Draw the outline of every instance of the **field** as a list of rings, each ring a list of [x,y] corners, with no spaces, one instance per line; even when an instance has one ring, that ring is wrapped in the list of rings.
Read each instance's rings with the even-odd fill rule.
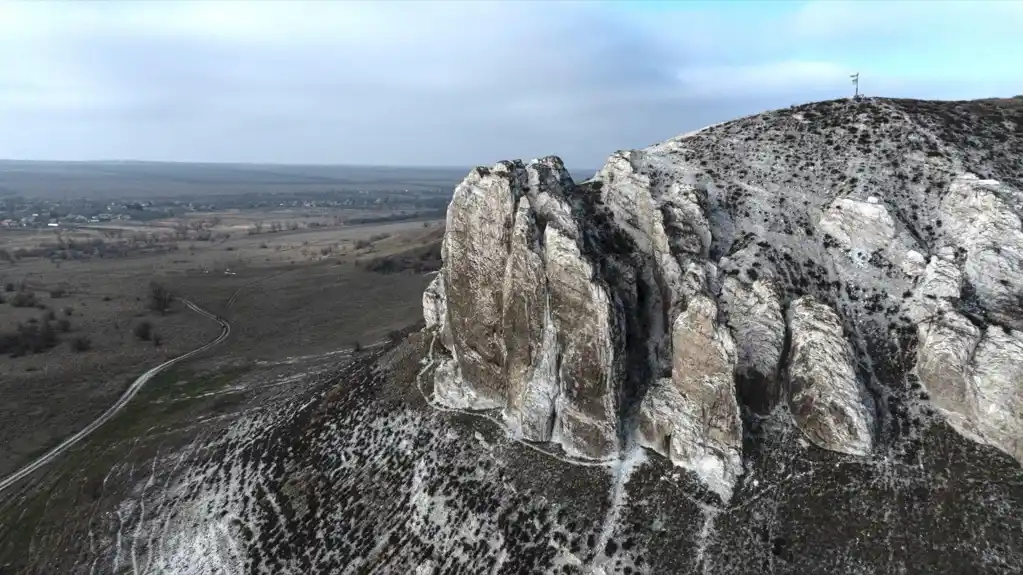
[[[439,263],[439,243],[444,224],[431,212],[419,215],[412,206],[311,206],[192,211],[170,218],[0,230],[0,250],[13,256],[0,262],[0,341],[6,342],[0,369],[0,477],[7,475],[85,425],[109,407],[136,377],[151,367],[214,339],[221,328],[175,299],[164,312],[153,308],[152,283],[231,321],[231,338],[181,369],[245,369],[260,362],[269,363],[330,354],[351,347],[369,345],[421,320],[420,296]]]

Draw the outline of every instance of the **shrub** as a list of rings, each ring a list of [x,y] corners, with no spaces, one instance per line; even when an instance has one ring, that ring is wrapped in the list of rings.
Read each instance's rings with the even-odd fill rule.
[[[63,318],[57,321],[58,329],[62,332],[66,333],[70,331],[71,325],[70,320]]]
[[[80,336],[75,338],[71,341],[71,347],[74,351],[78,352],[82,352],[87,351],[91,349],[91,340],[84,336]]]
[[[12,282],[7,282],[5,285],[5,291],[8,292],[14,292],[16,288],[14,283]]]
[[[58,299],[64,297],[66,294],[66,290],[63,288],[57,288],[50,291],[50,297],[53,299]]]
[[[145,341],[149,341],[153,335],[151,322],[143,321],[135,326],[133,333],[140,340]]]
[[[150,282],[149,307],[154,311],[164,314],[169,308],[174,298],[173,294],[168,288],[157,282]]]
[[[24,324],[19,324],[15,330],[11,332],[0,333],[0,353],[10,354],[12,356],[20,356],[30,353],[40,353],[52,348],[58,343],[57,331],[50,322],[40,323],[37,321]]]
[[[39,303],[34,292],[26,291],[19,291],[11,298],[10,302],[13,307],[36,307]]]
[[[56,318],[56,313],[51,309],[47,310],[43,317],[45,321],[54,321]]]
[[[64,307],[62,311],[65,316],[69,317],[73,315],[73,308],[71,307]]]

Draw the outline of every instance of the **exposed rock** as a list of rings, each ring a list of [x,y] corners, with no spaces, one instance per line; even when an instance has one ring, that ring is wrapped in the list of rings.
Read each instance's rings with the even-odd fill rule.
[[[874,99],[817,103],[719,124],[640,150],[615,152],[591,180],[576,185],[556,157],[475,169],[457,189],[449,209],[443,271],[424,297],[424,314],[451,358],[436,374],[437,401],[473,409],[501,408],[511,432],[530,441],[559,443],[568,453],[597,459],[615,455],[630,438],[693,470],[725,497],[741,470],[739,413],[759,414],[745,421],[756,428],[788,405],[796,425],[818,446],[854,456],[870,456],[876,442],[910,437],[903,387],[914,369],[935,404],[960,432],[1016,453],[1013,441],[1023,417],[1006,411],[995,428],[981,422],[981,382],[973,348],[986,350],[999,372],[983,374],[990,395],[1011,405],[1020,386],[1005,358],[1014,356],[1011,343],[985,335],[996,327],[1015,335],[1023,325],[1023,257],[1021,140],[1015,135],[1016,111],[993,103],[933,103]],[[976,141],[984,141],[994,152],[975,154]]]
[[[794,419],[799,427],[813,443],[826,449],[856,455],[866,455],[872,449],[874,421],[873,405],[869,395],[856,376],[852,354],[845,339],[839,318],[830,308],[807,296],[793,302],[787,315],[791,333],[791,346],[787,377],[790,388],[790,402]]]
[[[919,344],[917,350],[916,371],[921,383],[930,395],[931,401],[947,416],[949,423],[961,432],[979,440],[982,434],[977,427],[977,398],[972,386],[971,366],[976,348],[981,336],[981,331],[960,314],[946,309],[929,318],[918,326]]]
[[[990,443],[1011,455],[1018,460],[1023,461],[1023,422],[1020,415],[1023,411],[1023,335],[1018,329],[1010,331],[999,328],[989,328],[978,345],[973,358],[973,384],[977,394],[977,424]]]
[[[1012,207],[1014,203],[1018,206],[1023,198],[1023,192],[994,180],[982,180],[971,174],[964,174],[953,181],[941,203],[941,217],[944,241],[951,245],[965,249],[966,255],[963,269],[982,306],[995,320],[1011,326],[1015,329],[1023,329],[1023,229],[1020,217]]]
[[[727,502],[741,469],[742,430],[733,380],[735,365],[735,346],[729,331],[716,323],[717,305],[707,296],[697,296],[691,300],[688,307],[676,320],[673,327],[673,361],[672,378],[663,382],[648,393],[641,407],[638,425],[638,441],[643,445],[670,457],[673,462],[692,470]]]
[[[545,327],[551,327],[540,232],[529,199],[524,197],[519,202],[511,238],[502,290],[504,307],[502,328],[506,352],[505,363],[508,385],[508,413],[513,424],[518,424],[524,437],[538,441],[549,441],[554,412],[554,401],[558,393],[555,369],[557,354],[556,343],[553,338],[545,338]],[[538,361],[541,356],[545,356],[545,362]]]
[[[737,362],[736,367],[737,383],[747,406],[755,412],[763,414],[769,413],[782,399],[781,381],[779,370],[785,347],[786,325],[777,288],[768,280],[758,280],[749,285],[730,275],[723,283],[722,302],[726,307],[728,325],[735,338],[737,350]]]
[[[445,283],[441,279],[439,273],[431,282],[424,292],[423,297],[424,318],[427,329],[434,328],[443,330],[444,326],[447,307],[445,299],[444,287]]]
[[[897,234],[895,222],[884,205],[876,202],[862,201],[849,198],[840,198],[832,204],[818,225],[820,229],[834,237],[842,247],[858,252],[868,254],[878,250],[886,250]]]
[[[526,184],[526,176],[521,164],[505,162],[495,165],[492,170],[475,169],[456,189],[449,208],[442,251],[444,262],[442,270],[447,306],[447,317],[452,339],[452,353],[457,367],[451,385],[466,387],[465,392],[456,395],[472,402],[464,406],[476,409],[504,407],[507,395],[504,362],[504,340],[502,336],[503,306],[501,285],[504,279],[515,203]]]

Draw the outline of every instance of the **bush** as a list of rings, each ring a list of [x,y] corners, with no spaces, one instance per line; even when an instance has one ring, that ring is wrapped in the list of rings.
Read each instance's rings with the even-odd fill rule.
[[[36,321],[18,325],[15,331],[0,333],[0,353],[9,354],[13,356],[20,356],[30,353],[41,353],[54,347],[58,342],[57,333],[53,325],[49,322],[40,323]]]
[[[57,288],[50,291],[50,297],[53,299],[58,299],[64,297],[66,294],[66,290],[63,288]]]
[[[145,341],[149,341],[153,335],[151,322],[143,321],[135,326],[133,333],[140,340]]]
[[[75,338],[71,341],[71,347],[74,351],[78,352],[82,352],[87,351],[91,349],[91,340],[84,336],[80,336]]]
[[[71,325],[70,320],[63,318],[57,321],[59,331],[66,333],[70,331]]]
[[[30,291],[19,291],[11,298],[10,302],[13,307],[35,307],[40,303],[36,298],[35,293]]]
[[[14,292],[16,288],[14,283],[12,282],[7,282],[5,285],[5,291],[8,292]]]
[[[167,288],[157,282],[150,282],[149,307],[154,311],[164,314],[169,309],[174,297],[173,293]]]
[[[54,321],[56,318],[56,313],[51,309],[47,310],[43,317],[45,321]]]
[[[65,316],[69,317],[73,315],[73,308],[71,307],[64,307],[62,311]]]

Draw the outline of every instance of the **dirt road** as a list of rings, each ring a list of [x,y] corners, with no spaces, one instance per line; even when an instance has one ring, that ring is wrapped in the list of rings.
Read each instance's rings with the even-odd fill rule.
[[[187,300],[180,300],[194,311],[218,322],[221,326],[221,333],[217,338],[189,352],[171,359],[147,371],[138,377],[134,381],[113,405],[86,427],[66,439],[58,445],[32,462],[0,481],[0,493],[61,455],[65,451],[79,442],[119,413],[148,381],[161,372],[177,363],[206,350],[222,342],[229,336],[231,329],[228,322]]]

